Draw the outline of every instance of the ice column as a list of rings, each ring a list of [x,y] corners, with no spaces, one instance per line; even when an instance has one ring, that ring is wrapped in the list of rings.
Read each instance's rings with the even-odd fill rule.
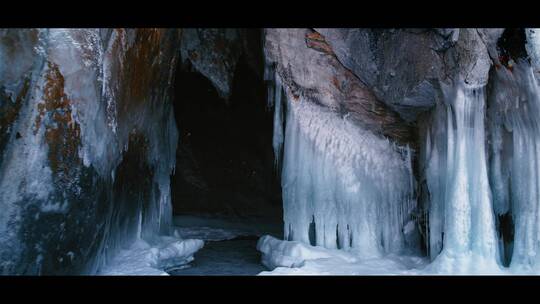
[[[432,126],[428,131],[425,147],[425,173],[430,195],[429,218],[429,251],[433,258],[441,249],[442,251],[432,265],[443,272],[489,272],[498,270],[498,252],[495,226],[487,168],[484,125],[485,89],[457,86],[446,96],[447,104],[439,104],[434,114]]]
[[[518,271],[539,270],[540,262],[540,92],[537,81],[531,67],[528,62],[522,61],[516,65],[512,71],[502,68],[495,75],[491,102],[493,110],[489,113],[494,127],[493,136],[496,140],[492,140],[492,182],[499,189],[497,197],[496,211],[501,214],[510,211],[513,219],[514,229],[513,246],[510,267]]]

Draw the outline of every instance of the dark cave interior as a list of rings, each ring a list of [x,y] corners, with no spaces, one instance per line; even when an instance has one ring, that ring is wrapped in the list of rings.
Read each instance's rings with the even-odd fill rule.
[[[524,59],[528,57],[527,52],[525,47],[526,41],[526,37],[524,28],[506,28],[501,36],[497,42],[498,51],[500,52],[500,57],[499,59],[504,66],[512,68],[509,65],[509,59],[516,61],[520,59]]]
[[[261,73],[255,73],[243,54],[236,67],[229,100],[225,100],[220,97],[210,81],[187,65],[177,67],[174,88],[174,97],[175,117],[179,132],[179,141],[175,174],[171,178],[171,194],[174,215],[192,215],[261,218],[280,220],[282,216],[281,189],[273,163],[272,137],[273,115],[266,107],[266,88]]]

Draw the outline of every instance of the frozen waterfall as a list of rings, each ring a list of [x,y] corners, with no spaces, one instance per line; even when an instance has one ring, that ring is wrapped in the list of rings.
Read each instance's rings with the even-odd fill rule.
[[[439,104],[434,112],[431,128],[427,130],[425,145],[425,172],[429,193],[429,254],[434,260],[431,266],[439,272],[490,272],[498,270],[498,248],[488,175],[486,155],[484,122],[485,110],[485,87],[475,88],[458,86],[450,89],[446,97],[446,104]]]
[[[388,141],[356,126],[345,117],[340,117],[337,113],[301,99],[293,101],[286,101],[287,111],[282,175],[285,233],[285,238],[332,249],[336,248],[355,251],[365,256],[377,256],[390,252],[400,252],[404,247],[404,235],[403,228],[410,218],[410,212],[416,206],[412,196],[412,180],[410,149],[396,147]]]
[[[493,91],[491,100],[492,108],[489,114],[493,132],[492,149],[492,178],[495,196],[494,203],[495,211],[501,215],[509,213],[513,220],[514,239],[507,240],[513,249],[504,259],[510,261],[510,267],[515,270],[522,271],[538,269],[540,265],[540,139],[540,92],[536,78],[530,65],[525,61],[517,63],[512,72],[506,69],[497,70],[493,83]]]

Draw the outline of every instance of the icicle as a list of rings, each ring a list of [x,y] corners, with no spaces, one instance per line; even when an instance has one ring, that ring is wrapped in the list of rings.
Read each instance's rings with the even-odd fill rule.
[[[269,109],[274,108],[273,137],[273,145],[275,166],[278,173],[281,166],[282,149],[284,137],[283,126],[283,102],[282,100],[284,96],[280,77],[277,72],[273,63],[267,62],[264,69],[264,80],[267,81],[268,95],[267,106]]]
[[[287,102],[287,118],[282,177],[282,183],[284,207],[285,239],[291,239],[309,244],[309,228],[313,218],[315,225],[316,245],[328,248],[352,249],[365,256],[376,256],[389,252],[400,252],[404,246],[403,231],[404,219],[408,218],[413,202],[412,197],[411,180],[410,149],[400,150],[393,146],[390,142],[362,129],[328,109],[323,108],[301,99],[294,102]]]
[[[280,79],[278,75],[276,75],[275,79],[274,94],[275,92],[274,105],[274,113],[273,136],[273,145],[275,161],[275,165],[278,170],[281,164],[281,160],[283,141],[283,117],[282,102],[283,90]]]

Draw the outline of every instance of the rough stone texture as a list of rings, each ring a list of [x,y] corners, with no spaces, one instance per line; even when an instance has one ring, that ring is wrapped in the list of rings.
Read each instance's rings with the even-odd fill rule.
[[[471,85],[486,85],[492,60],[489,55],[494,53],[496,41],[503,31],[498,29],[359,29],[317,29],[326,39],[331,46],[340,62],[360,78],[363,83],[371,89],[376,97],[400,113],[402,117],[408,121],[414,121],[419,113],[431,107],[442,100],[440,87],[451,84],[460,79]]]
[[[92,273],[119,247],[138,233],[147,236],[166,232],[166,220],[170,220],[169,175],[174,165],[177,135],[169,98],[173,72],[178,57],[179,31],[144,29],[139,30],[33,29],[0,30],[0,61],[7,64],[0,64],[0,207],[0,273],[15,274],[59,274]],[[146,182],[141,181],[141,187],[128,189],[114,182],[116,175],[126,176],[122,165],[124,150],[128,150],[130,157],[141,160],[139,166],[147,168]],[[125,191],[138,192],[129,195]]]
[[[233,78],[240,56],[245,55],[247,60],[254,69],[256,73],[262,73],[255,68],[261,65],[262,58],[256,56],[259,47],[258,43],[258,29],[229,29],[219,28],[217,29],[184,29],[182,32],[182,44],[180,50],[183,63],[189,62],[193,68],[211,81],[217,90],[220,96],[226,100],[230,97]]]
[[[311,101],[333,109],[343,115],[349,115],[357,124],[378,134],[387,136],[403,144],[412,142],[411,135],[411,126],[401,119],[397,113],[380,100],[364,83],[361,78],[356,76],[353,72],[341,63],[334,51],[334,47],[328,43],[326,37],[315,31],[308,29],[266,29],[265,34],[265,52],[267,64],[274,66],[283,83],[290,89],[289,99],[295,101],[301,95]],[[331,39],[335,41],[340,37],[336,36]]]

